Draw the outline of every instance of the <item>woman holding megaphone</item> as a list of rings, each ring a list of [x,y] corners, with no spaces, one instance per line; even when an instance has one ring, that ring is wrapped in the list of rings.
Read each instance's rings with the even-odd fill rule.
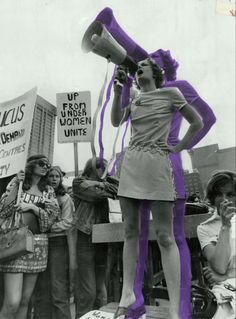
[[[123,270],[124,274],[122,294],[118,309],[115,314],[115,318],[124,317],[128,312],[130,306],[135,302],[134,285],[136,263],[138,256],[139,224],[139,211],[141,203],[145,201],[151,208],[157,241],[160,247],[162,263],[170,299],[170,319],[180,319],[179,311],[180,295],[180,259],[173,232],[173,205],[176,195],[172,174],[172,170],[169,158],[169,153],[178,153],[188,146],[202,126],[201,119],[187,102],[179,90],[173,87],[161,88],[163,80],[163,70],[157,65],[153,59],[149,58],[138,63],[138,69],[135,75],[137,85],[140,91],[138,95],[133,98],[129,106],[122,110],[121,106],[122,86],[114,82],[114,97],[111,116],[112,124],[117,126],[131,116],[132,136],[125,154],[122,166],[118,193],[124,218],[125,232],[125,237],[123,255]],[[189,128],[180,142],[175,146],[170,146],[166,143],[173,115],[177,109],[189,123]],[[116,78],[125,71],[118,68]]]

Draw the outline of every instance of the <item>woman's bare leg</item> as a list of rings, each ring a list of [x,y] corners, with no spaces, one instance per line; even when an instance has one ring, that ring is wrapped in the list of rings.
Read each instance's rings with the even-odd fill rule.
[[[135,300],[134,288],[134,284],[136,264],[138,256],[138,249],[139,227],[139,206],[140,204],[138,200],[122,197],[120,197],[120,201],[121,209],[123,214],[124,222],[124,226],[125,236],[123,252],[123,283],[122,294],[119,306],[124,308],[133,304]]]
[[[22,290],[23,282],[23,274],[21,273],[4,273],[4,297],[3,304],[2,308],[0,312],[0,318],[3,319],[14,319],[20,303]]]
[[[24,274],[23,276],[23,280],[22,295],[19,308],[16,315],[15,319],[25,319],[27,318],[27,314],[29,302],[33,292],[36,282],[38,276],[37,272],[36,274],[28,273],[30,274]]]
[[[180,256],[181,272],[181,277],[180,308],[180,317],[183,319],[191,319],[191,315],[192,311],[191,306],[191,259],[189,248],[186,239],[184,226],[185,204],[185,199],[177,199],[174,204],[174,230],[175,240],[178,247]]]
[[[150,201],[142,201],[140,207],[140,222],[139,247],[139,256],[136,267],[136,272],[134,284],[134,291],[136,299],[135,303],[132,306],[129,311],[128,318],[140,318],[140,317],[144,318],[146,311],[144,303],[144,297],[142,293],[143,281],[145,271],[147,266],[148,248],[149,220],[150,222]]]
[[[170,303],[170,319],[179,319],[180,317],[179,313],[180,297],[180,261],[179,252],[175,240],[173,230],[173,203],[165,201],[154,201],[151,206],[153,218],[153,221],[161,254],[162,262],[163,269],[167,285],[169,295]]]

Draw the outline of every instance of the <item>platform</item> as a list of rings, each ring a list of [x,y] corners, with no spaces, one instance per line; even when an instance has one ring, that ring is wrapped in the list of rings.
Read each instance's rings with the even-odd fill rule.
[[[145,306],[147,311],[146,316],[147,319],[167,319],[169,318],[168,313],[168,301],[163,301],[164,304],[165,302],[165,306],[159,305],[161,306]],[[112,302],[108,304],[99,309],[105,312],[112,313],[114,314],[117,307],[118,307],[118,303]]]
[[[92,240],[94,243],[115,242],[124,242],[124,225],[123,221],[118,223],[113,223],[95,224],[93,225]],[[186,238],[197,238],[197,226],[202,222],[209,218],[212,215],[208,213],[206,214],[193,215],[185,216],[185,228]],[[155,231],[151,220],[150,223],[149,240],[156,240]]]

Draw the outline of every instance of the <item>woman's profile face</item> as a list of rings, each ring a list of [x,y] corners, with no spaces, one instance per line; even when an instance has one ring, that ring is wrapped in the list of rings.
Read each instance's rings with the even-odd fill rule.
[[[138,70],[137,70],[135,75],[137,83],[140,84],[142,84],[142,80],[152,79],[153,77],[153,73],[151,65],[149,59],[145,59],[145,60],[139,62],[138,65]]]
[[[57,189],[58,188],[61,181],[61,177],[57,170],[51,170],[49,173],[48,178],[50,185],[55,189]]]
[[[33,175],[34,174],[38,176],[42,176],[42,177],[46,175],[50,167],[50,165],[47,159],[45,158],[46,159],[41,159],[36,161],[33,171]]]

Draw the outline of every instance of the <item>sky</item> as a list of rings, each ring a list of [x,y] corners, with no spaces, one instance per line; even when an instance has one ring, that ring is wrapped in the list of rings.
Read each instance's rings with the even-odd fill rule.
[[[101,10],[106,7],[112,8],[116,20],[129,36],[148,52],[153,52],[159,48],[168,49],[179,63],[178,78],[186,80],[192,84],[199,94],[213,109],[218,121],[201,143],[197,147],[218,143],[220,148],[235,147],[235,17],[220,14],[216,10],[217,0],[91,0],[82,1],[78,0],[0,0],[0,103],[21,95],[37,85],[39,95],[56,106],[56,93],[79,91],[90,91],[92,99],[92,115],[96,109],[98,97],[106,72],[107,64],[105,59],[92,53],[85,54],[81,49],[81,41],[86,30]],[[58,144],[56,132],[54,159],[54,164],[60,165],[66,172],[74,169],[73,143]],[[103,135],[106,158],[110,157],[112,153],[112,146],[117,129],[111,126],[109,108],[108,104]],[[86,161],[92,155],[89,143],[78,143],[79,169],[82,169]],[[183,154],[185,168],[191,168],[190,160],[187,154]],[[109,76],[113,73],[114,65],[110,62],[108,66]],[[117,152],[121,148],[118,143]],[[100,151],[96,144],[97,153]],[[186,128],[184,124],[182,134]]]

